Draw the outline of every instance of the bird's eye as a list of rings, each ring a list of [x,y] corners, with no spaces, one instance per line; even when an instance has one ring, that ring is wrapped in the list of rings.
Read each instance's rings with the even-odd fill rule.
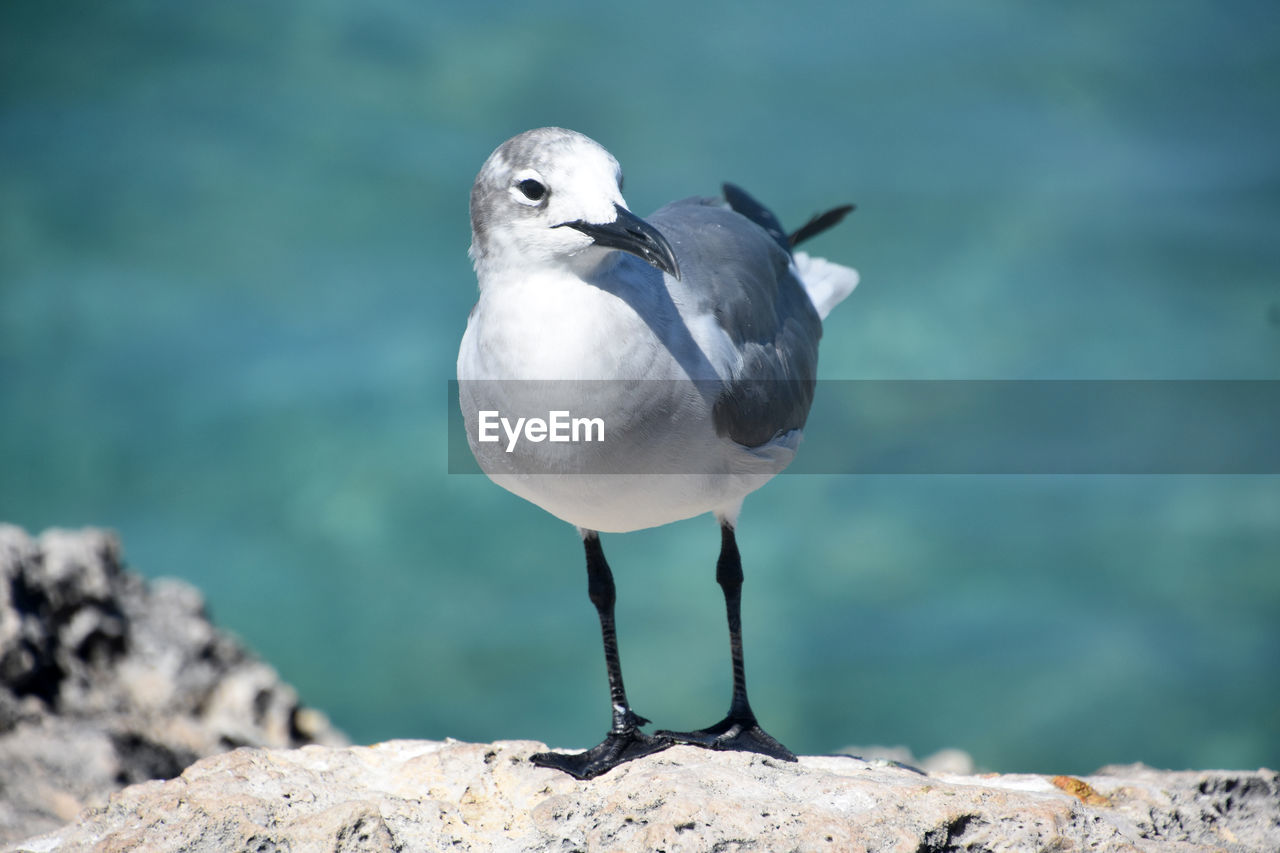
[[[541,200],[546,196],[547,190],[544,184],[532,178],[528,178],[518,182],[516,185],[519,190],[528,200],[536,202]]]

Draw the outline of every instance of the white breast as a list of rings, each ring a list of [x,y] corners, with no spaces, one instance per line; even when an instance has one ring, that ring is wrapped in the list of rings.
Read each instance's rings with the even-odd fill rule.
[[[660,525],[715,510],[734,515],[744,496],[765,483],[791,460],[800,435],[785,436],[767,447],[749,450],[717,435],[710,415],[715,388],[692,384],[685,368],[653,329],[664,324],[647,322],[640,312],[662,310],[660,301],[629,294],[626,299],[570,275],[544,273],[508,280],[499,287],[486,286],[468,324],[457,361],[461,402],[471,447],[482,469],[498,484],[577,527],[617,533]],[[518,441],[479,442],[479,412],[498,412],[513,425],[522,417],[546,417],[552,411],[567,411],[574,418],[602,418],[605,438],[600,444]],[[719,333],[700,319],[689,324],[692,341],[722,362],[729,353],[713,344]],[[700,364],[716,370],[705,357]]]

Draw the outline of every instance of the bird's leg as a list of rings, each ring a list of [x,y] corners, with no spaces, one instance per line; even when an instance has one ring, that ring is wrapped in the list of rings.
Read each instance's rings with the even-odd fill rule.
[[[584,752],[572,754],[546,752],[533,755],[530,760],[538,765],[564,771],[580,779],[589,779],[602,774],[625,762],[664,750],[672,745],[672,739],[660,736],[650,736],[640,731],[639,727],[650,722],[632,711],[627,699],[621,673],[614,620],[615,587],[611,571],[605,558],[597,533],[589,530],[584,537],[587,564],[589,596],[599,615],[612,707],[612,728],[602,743]]]
[[[658,731],[657,737],[669,737],[677,742],[703,746],[710,749],[754,752],[782,760],[796,761],[795,755],[760,727],[748,701],[745,678],[741,629],[741,592],[743,574],[733,526],[726,521],[721,521],[722,547],[717,563],[717,581],[724,593],[729,630],[733,675],[733,691],[728,715],[721,721],[704,729],[691,732]]]

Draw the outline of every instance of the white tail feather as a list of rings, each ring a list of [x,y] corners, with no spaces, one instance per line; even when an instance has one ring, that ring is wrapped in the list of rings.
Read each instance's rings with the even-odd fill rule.
[[[819,257],[813,257],[803,252],[795,252],[793,258],[799,278],[816,309],[821,319],[825,319],[831,310],[852,292],[860,280],[859,273],[853,268],[840,265]]]

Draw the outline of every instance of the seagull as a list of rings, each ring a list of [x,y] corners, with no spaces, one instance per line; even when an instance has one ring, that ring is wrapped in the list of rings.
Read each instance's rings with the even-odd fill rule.
[[[743,575],[735,533],[744,498],[785,468],[796,452],[814,392],[822,320],[859,282],[856,270],[793,250],[795,245],[833,226],[853,207],[848,204],[820,214],[789,235],[770,211],[738,187],[725,183],[723,198],[692,198],[668,204],[644,220],[631,213],[622,195],[621,166],[604,147],[581,133],[551,126],[521,133],[498,146],[481,168],[470,195],[471,248],[480,291],[461,342],[457,365],[460,402],[473,455],[489,479],[577,528],[585,550],[589,597],[600,619],[613,725],[601,744],[582,752],[542,752],[530,761],[586,780],[677,743],[756,753],[791,762],[796,756],[761,728],[747,698],[739,608]],[[723,720],[698,731],[644,733],[648,720],[633,711],[624,688],[614,620],[615,584],[599,535],[658,526],[708,513],[715,515],[722,536],[715,574],[726,604],[733,678],[730,708]],[[560,412],[598,416],[603,441],[547,441],[547,420],[519,432],[535,410],[545,415]]]

